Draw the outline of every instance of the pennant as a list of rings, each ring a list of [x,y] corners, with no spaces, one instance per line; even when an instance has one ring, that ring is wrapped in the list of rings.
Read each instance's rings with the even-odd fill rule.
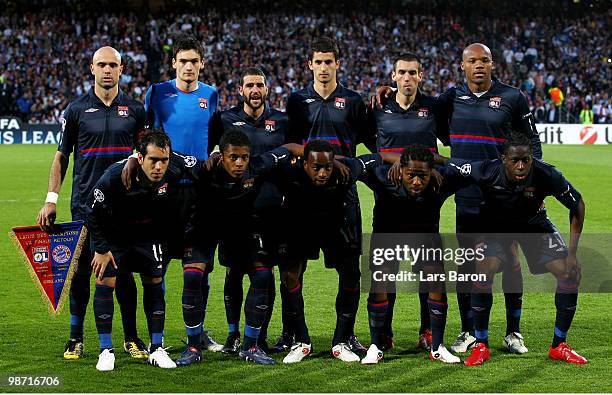
[[[18,227],[13,228],[9,234],[20,253],[36,286],[41,292],[43,299],[48,307],[50,314],[55,315],[59,314],[69,294],[70,283],[87,236],[87,230],[83,225],[83,221],[72,222],[55,224],[55,233],[49,234],[41,230],[38,226]]]

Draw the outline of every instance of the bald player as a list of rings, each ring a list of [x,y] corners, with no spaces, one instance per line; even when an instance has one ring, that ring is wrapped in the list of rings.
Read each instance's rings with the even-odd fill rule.
[[[450,142],[452,158],[468,160],[495,160],[501,156],[504,142],[509,138],[511,131],[526,136],[532,143],[534,157],[542,159],[541,145],[533,117],[525,97],[519,89],[499,82],[492,75],[495,67],[490,49],[485,44],[474,43],[467,46],[462,53],[461,69],[465,72],[465,82],[449,89],[437,98],[448,123],[448,138]],[[503,277],[503,287],[505,294],[507,327],[503,345],[511,352],[521,354],[527,352],[520,330],[520,319],[522,307],[522,276],[515,246],[509,258],[513,260],[506,266]],[[478,186],[472,185],[457,192],[455,196],[456,206],[456,231],[460,247],[472,248],[479,240],[473,235],[486,232],[490,225],[487,216],[483,215],[484,203],[482,192]],[[454,352],[464,352],[474,344],[478,335],[474,330],[474,314],[470,301],[471,283],[457,284],[457,295],[462,325],[462,331],[450,350]],[[469,271],[473,262],[458,268]]]
[[[73,179],[71,202],[72,221],[85,220],[85,215],[87,199],[95,184],[109,165],[127,157],[132,153],[138,136],[144,128],[146,117],[143,105],[130,97],[119,89],[118,82],[123,69],[121,56],[117,50],[108,46],[99,49],[94,53],[90,69],[95,81],[94,86],[84,95],[69,103],[62,116],[62,136],[51,167],[46,200],[38,215],[37,222],[43,230],[51,232],[56,216],[59,193],[68,167],[70,154],[74,156]],[[70,360],[82,358],[83,353],[83,324],[90,294],[91,263],[93,256],[90,249],[90,240],[87,238],[71,283],[70,294],[70,335],[63,357]],[[136,330],[136,287],[131,273],[118,277],[116,293],[121,308],[125,339],[124,348],[134,358],[144,359],[148,357],[145,345],[138,338]]]

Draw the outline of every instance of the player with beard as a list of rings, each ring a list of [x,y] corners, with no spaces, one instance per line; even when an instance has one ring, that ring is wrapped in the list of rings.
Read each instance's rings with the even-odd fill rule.
[[[227,130],[239,130],[248,136],[251,143],[251,155],[258,156],[281,146],[285,141],[285,136],[288,126],[288,118],[286,113],[269,107],[266,103],[268,88],[265,74],[260,68],[248,68],[243,71],[240,79],[239,92],[243,99],[242,104],[218,113],[213,116],[209,138],[209,154],[218,143]],[[227,267],[224,289],[224,299],[229,333],[222,352],[237,353],[240,349],[240,316],[243,300],[243,279],[248,273],[243,270],[245,266],[235,265]],[[264,225],[276,224],[282,217],[281,211],[282,195],[272,182],[264,181],[258,197],[255,202],[258,220]],[[258,346],[268,353],[267,339],[267,329],[275,297],[275,286],[273,280],[270,284],[269,297],[269,314],[260,331]],[[265,238],[269,245],[278,243],[278,236],[272,227],[265,227]],[[271,258],[278,261],[279,255]]]

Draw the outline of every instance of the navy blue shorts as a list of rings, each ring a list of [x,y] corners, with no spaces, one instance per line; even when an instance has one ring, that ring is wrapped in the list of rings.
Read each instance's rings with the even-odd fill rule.
[[[149,277],[162,277],[166,266],[170,260],[167,244],[163,243],[145,243],[139,242],[129,247],[121,246],[111,246],[110,248],[118,268],[116,270],[110,262],[104,272],[104,277],[115,277],[120,273],[131,273],[136,272]]]

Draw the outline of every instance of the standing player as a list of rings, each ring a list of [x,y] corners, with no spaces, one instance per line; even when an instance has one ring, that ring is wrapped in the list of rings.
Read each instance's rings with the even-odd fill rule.
[[[138,135],[144,128],[146,118],[142,104],[132,99],[119,89],[118,82],[123,68],[120,55],[113,47],[102,47],[95,52],[90,68],[95,80],[94,87],[86,94],[69,104],[64,112],[62,121],[63,129],[62,137],[51,167],[46,203],[39,212],[37,222],[45,231],[50,231],[55,220],[58,195],[68,167],[70,154],[74,152],[73,187],[71,201],[72,220],[85,220],[85,212],[88,197],[94,185],[109,165],[130,155]],[[71,315],[70,338],[65,348],[64,359],[80,359],[83,354],[83,325],[90,294],[91,258],[88,237],[72,280],[70,291],[70,311]],[[144,344],[137,336],[136,323],[136,285],[130,273],[118,277],[117,297],[121,307],[125,339],[124,348],[132,357],[142,359],[148,357]]]
[[[471,160],[496,159],[500,156],[503,143],[509,136],[510,130],[526,135],[532,142],[536,159],[542,157],[541,145],[533,117],[526,99],[520,90],[492,79],[493,62],[490,49],[485,44],[475,43],[466,47],[463,52],[461,67],[465,74],[467,83],[448,90],[439,97],[442,106],[445,110],[449,121],[449,135],[452,157]],[[473,247],[477,241],[470,234],[482,232],[488,221],[488,217],[482,214],[483,204],[482,194],[476,185],[456,192],[455,199],[457,207],[456,231],[460,247],[467,248]],[[509,352],[522,354],[528,351],[520,331],[520,319],[522,308],[522,293],[505,292],[507,328],[504,343]],[[476,340],[473,335],[473,320],[469,289],[457,289],[457,295],[462,324],[462,332],[450,350],[456,352],[465,352]],[[522,275],[515,247],[513,264],[504,271],[503,281],[506,289],[511,284],[522,284]]]
[[[285,136],[288,125],[288,118],[286,113],[268,107],[266,103],[268,88],[265,73],[259,68],[247,68],[242,73],[240,81],[239,92],[243,99],[243,104],[215,114],[212,121],[209,139],[209,154],[215,146],[226,130],[237,129],[246,134],[251,143],[251,155],[259,156],[280,146],[285,142]],[[243,277],[248,274],[241,265],[233,265],[227,268],[224,289],[224,299],[229,332],[223,351],[227,353],[237,353],[240,349],[240,339],[239,324],[243,299]],[[280,207],[282,203],[282,196],[272,182],[264,182],[260,195],[255,202],[258,218],[263,225],[272,225],[265,229],[265,238],[268,243],[275,243],[278,239],[278,230],[272,226],[282,218]],[[273,280],[270,285],[270,304],[269,314],[261,329],[258,343],[263,350],[267,352],[268,348],[266,340],[268,324],[271,316],[275,297],[275,288]]]
[[[447,126],[438,124],[444,121],[438,109],[435,99],[421,93],[418,88],[423,76],[422,66],[418,57],[412,53],[405,53],[396,58],[391,76],[397,87],[397,91],[393,92],[381,108],[376,107],[368,110],[368,119],[371,129],[376,131],[376,147],[378,152],[395,152],[400,153],[408,146],[412,144],[422,144],[433,152],[437,152],[437,138],[441,139],[446,145],[449,141],[437,131],[446,131]],[[428,291],[419,292],[421,326],[420,324],[418,347],[429,350],[431,343],[431,330],[428,307]],[[387,292],[388,305],[385,324],[382,330],[380,343],[383,351],[393,347],[392,319],[396,295],[393,289],[394,283],[390,283]],[[384,222],[376,216],[380,211],[379,194],[374,189],[375,204],[373,214],[373,233],[383,233],[388,232],[379,226]]]
[[[447,177],[466,178],[479,185],[486,203],[482,212],[491,218],[491,231],[495,232],[495,236],[485,238],[484,259],[478,262],[477,272],[486,275],[486,280],[475,282],[471,301],[475,316],[475,325],[477,342],[470,355],[464,362],[468,366],[481,365],[490,358],[488,339],[488,322],[493,300],[492,290],[493,278],[503,265],[512,262],[512,243],[518,241],[523,251],[532,274],[552,273],[557,279],[555,303],[557,309],[553,339],[549,352],[549,358],[576,364],[586,364],[587,360],[575,352],[566,343],[567,334],[576,311],[580,273],[580,267],[576,254],[585,215],[585,205],[579,192],[551,165],[533,158],[532,142],[527,136],[516,134],[505,142],[501,160],[475,162],[471,161],[452,160],[450,168],[454,170],[454,174],[447,174]],[[570,243],[568,248],[555,226],[548,218],[544,205],[544,198],[552,195],[570,211]],[[506,236],[502,233],[513,233]]]
[[[173,192],[179,180],[166,176],[171,154],[170,142],[165,132],[153,131],[143,135],[138,150],[139,169],[134,186],[127,192],[121,180],[122,163],[112,164],[97,182],[89,196],[87,208],[87,225],[91,233],[91,246],[94,253],[92,265],[96,278],[96,287],[94,297],[94,310],[100,343],[100,354],[96,368],[100,371],[114,371],[115,358],[112,344],[113,296],[118,272],[140,272],[143,288],[143,304],[149,327],[150,338],[149,363],[162,368],[176,368],[175,364],[162,346],[162,336],[165,318],[165,303],[162,282],[163,267],[169,262],[166,248],[170,229],[169,224],[173,219],[170,210]]]
[[[340,67],[339,48],[333,39],[323,37],[314,40],[310,49],[308,64],[313,74],[313,84],[290,95],[287,104],[287,108],[290,124],[287,140],[303,144],[315,139],[324,140],[331,144],[335,154],[351,158],[355,157],[357,144],[368,143],[370,151],[375,152],[372,136],[368,133],[365,108],[362,98],[358,93],[344,87],[337,82],[336,74]],[[356,287],[340,286],[337,297],[337,317],[335,338],[338,343],[339,332],[344,332],[346,327],[351,335],[347,340],[350,349],[354,352],[365,353],[365,349],[353,334],[355,319],[359,303],[359,283]],[[361,215],[356,186],[353,183],[346,209],[350,214],[347,219],[357,232],[356,240],[361,249]],[[359,253],[343,264],[359,267]],[[340,314],[341,306],[348,307]],[[288,291],[281,287],[281,292]],[[340,279],[340,285],[345,282]]]
[[[189,155],[201,160],[208,158],[208,142],[210,121],[217,108],[218,102],[218,95],[215,88],[198,81],[199,75],[204,66],[203,49],[201,43],[193,37],[182,37],[177,39],[173,47],[172,67],[176,70],[176,79],[153,85],[146,94],[145,107],[154,117],[155,127],[163,127],[170,137],[175,150],[185,155]],[[209,269],[206,269],[201,279],[196,279],[186,271],[183,275],[184,279],[183,298],[185,298],[185,292],[196,292],[202,294],[202,305],[192,307],[202,316],[199,325],[185,327],[189,336],[201,336],[202,346],[210,351],[219,352],[223,348],[213,340],[204,329],[204,322],[210,288],[209,281]],[[180,211],[175,214],[182,219],[182,223],[176,230],[176,235],[183,235],[185,226],[195,203],[195,191],[190,180],[185,179],[180,190],[182,197]],[[173,240],[171,248],[172,257],[182,257],[183,240]],[[211,268],[214,257],[214,249],[208,252],[207,262]],[[183,303],[183,315],[190,314],[185,311],[185,303]]]
[[[535,157],[541,158],[542,154],[541,145],[533,116],[530,111],[526,99],[519,89],[504,84],[492,78],[493,62],[490,49],[485,44],[475,43],[466,47],[463,52],[461,66],[464,71],[467,82],[444,92],[438,99],[443,118],[449,121],[439,124],[448,126],[447,131],[451,147],[451,157],[474,160],[497,159],[501,153],[501,147],[511,131],[522,133],[529,137],[532,141]],[[484,203],[480,192],[477,186],[473,185],[456,193],[456,228],[458,241],[461,248],[472,248],[478,241],[473,235],[483,231],[488,219],[480,213]],[[454,352],[465,352],[475,344],[473,314],[470,302],[471,285],[467,283],[458,283],[457,296],[461,320],[462,330],[454,344],[449,348]],[[527,352],[520,330],[520,319],[522,308],[522,293],[505,292],[507,328],[504,343],[510,352],[521,354]],[[515,246],[513,255],[514,263],[505,269],[503,279],[503,289],[511,288],[511,284],[522,284],[522,276]],[[471,261],[458,268],[469,272],[475,263]],[[387,94],[392,90],[386,88]]]

